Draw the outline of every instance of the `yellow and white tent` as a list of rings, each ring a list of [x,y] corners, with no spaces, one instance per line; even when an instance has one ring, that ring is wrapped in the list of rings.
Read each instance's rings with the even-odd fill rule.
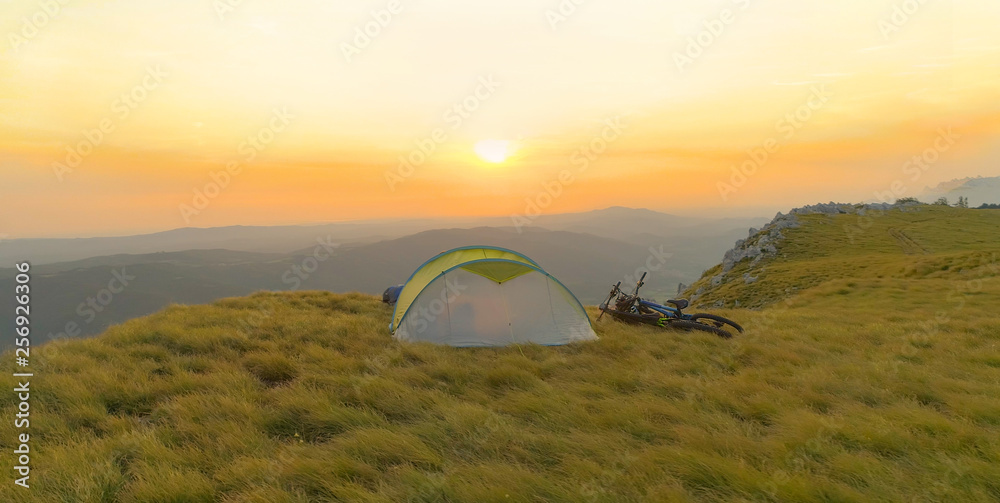
[[[517,343],[532,343],[544,345],[559,345],[577,341],[597,339],[587,314],[582,305],[568,289],[529,258],[514,251],[493,247],[477,246],[459,248],[442,253],[426,262],[413,273],[399,294],[390,328],[396,339],[403,341],[423,341],[454,346],[500,346]]]

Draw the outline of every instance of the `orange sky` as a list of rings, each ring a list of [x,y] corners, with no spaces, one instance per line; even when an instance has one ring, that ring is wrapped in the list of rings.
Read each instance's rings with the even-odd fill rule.
[[[0,52],[0,235],[15,237],[115,235],[196,226],[302,223],[388,217],[557,213],[626,204],[685,214],[762,215],[821,200],[863,201],[901,180],[909,195],[953,177],[1000,174],[1000,4],[994,0],[928,1],[719,0],[700,3],[579,0],[527,1],[350,2],[164,1],[25,1],[4,2]],[[474,153],[477,141],[509,140],[512,155],[502,163],[486,162]],[[906,161],[936,147],[936,161],[917,175],[904,170]],[[400,168],[400,157],[423,161]],[[938,142],[943,127],[955,141]],[[742,165],[750,174],[733,174]]]

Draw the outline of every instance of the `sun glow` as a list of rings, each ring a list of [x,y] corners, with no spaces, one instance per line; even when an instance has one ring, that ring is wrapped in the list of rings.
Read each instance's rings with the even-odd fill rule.
[[[495,164],[504,162],[510,155],[510,142],[506,140],[495,140],[491,139],[477,142],[474,146],[474,150],[479,157],[483,160]]]

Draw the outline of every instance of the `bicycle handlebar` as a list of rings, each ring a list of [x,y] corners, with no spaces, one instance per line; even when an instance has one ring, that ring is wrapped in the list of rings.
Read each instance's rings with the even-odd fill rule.
[[[606,308],[613,297],[620,293],[620,289],[621,281],[620,281],[615,285],[614,285],[610,293],[608,298],[603,304]],[[603,316],[604,312],[603,308],[600,314],[597,319],[599,321]]]
[[[644,272],[638,281],[637,281],[635,289],[633,295],[636,296],[638,295],[639,288],[644,285],[644,279],[646,276],[648,272]]]

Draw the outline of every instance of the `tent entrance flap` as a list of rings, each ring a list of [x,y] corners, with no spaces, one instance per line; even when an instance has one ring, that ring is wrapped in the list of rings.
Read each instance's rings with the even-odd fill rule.
[[[537,270],[519,263],[504,261],[478,261],[461,266],[462,269],[481,276],[499,283],[503,283],[522,275],[537,271]]]

